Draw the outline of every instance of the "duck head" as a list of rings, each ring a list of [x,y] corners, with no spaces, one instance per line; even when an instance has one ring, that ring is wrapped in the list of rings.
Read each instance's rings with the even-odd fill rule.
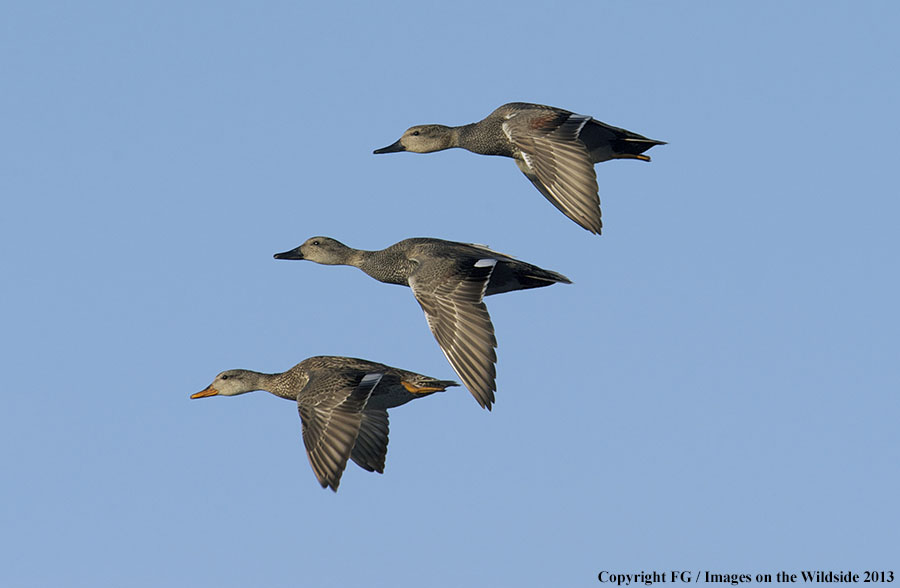
[[[203,390],[190,396],[191,399],[201,398],[219,395],[224,396],[233,396],[257,390],[259,390],[258,383],[258,373],[238,369],[225,371],[217,375],[213,382]]]
[[[331,265],[346,265],[352,252],[350,248],[338,241],[329,237],[317,236],[308,239],[301,245],[291,250],[273,255],[275,259],[294,260],[309,260],[320,264]]]
[[[399,140],[389,146],[376,150],[372,153],[379,154],[406,151],[421,153],[428,153],[447,149],[455,146],[453,128],[443,125],[432,124],[414,126],[405,131]]]

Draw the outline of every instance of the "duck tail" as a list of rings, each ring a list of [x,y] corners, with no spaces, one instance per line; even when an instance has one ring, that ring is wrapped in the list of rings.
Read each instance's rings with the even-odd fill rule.
[[[536,286],[543,286],[550,285],[553,283],[559,283],[572,284],[571,280],[562,274],[554,271],[548,270],[534,266],[532,266],[527,276],[527,277],[543,283],[536,284]]]
[[[651,139],[624,129],[620,129],[621,132],[613,142],[612,146],[615,158],[637,159],[645,161],[650,161],[650,157],[642,154],[649,149],[658,145],[666,145],[667,142]]]
[[[485,296],[503,293],[511,291],[550,286],[556,283],[572,284],[571,280],[562,274],[522,262],[516,261],[515,264],[498,264],[485,291]]]

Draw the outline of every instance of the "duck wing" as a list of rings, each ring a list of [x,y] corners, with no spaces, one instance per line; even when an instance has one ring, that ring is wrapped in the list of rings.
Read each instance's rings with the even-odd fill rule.
[[[363,412],[357,438],[350,455],[351,459],[362,468],[371,472],[383,473],[384,469],[388,443],[389,429],[389,422],[387,410],[381,409],[368,409]]]
[[[599,235],[602,227],[600,204],[595,172],[591,156],[583,142],[579,138],[579,134],[592,117],[553,109],[535,110],[522,110],[511,113],[502,123],[503,131],[519,150],[520,157],[516,158],[518,167],[550,202],[568,217],[587,230]]]
[[[486,307],[482,300],[497,260],[490,258],[476,258],[459,259],[450,266],[422,263],[410,274],[409,283],[414,295],[425,313],[428,324],[449,362],[465,385],[482,407],[489,409],[494,401],[495,382],[496,342],[492,323]]]
[[[363,412],[373,390],[383,377],[383,373],[342,373],[322,370],[310,373],[309,380],[298,396],[298,408],[302,426],[302,436],[312,468],[321,486],[337,491],[341,476],[357,440],[361,425],[364,419]]]

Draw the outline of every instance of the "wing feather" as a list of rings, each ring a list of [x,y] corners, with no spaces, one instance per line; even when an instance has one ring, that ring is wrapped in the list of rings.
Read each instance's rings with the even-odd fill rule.
[[[337,491],[341,477],[358,437],[366,404],[374,388],[381,380],[383,374],[377,373],[366,374],[362,377],[328,372],[310,373],[309,381],[298,396],[298,408],[302,425],[302,436],[310,463],[321,486]]]
[[[578,134],[591,117],[570,113],[541,112],[533,114],[521,114],[504,121],[503,130],[520,151],[522,159],[516,161],[522,171],[551,203],[572,220],[591,232],[600,233],[602,226],[600,204],[595,172],[588,149],[578,138]]]
[[[350,456],[353,461],[365,470],[383,473],[384,469],[389,437],[389,421],[387,411],[382,409],[368,409],[363,412],[358,435]]]
[[[496,340],[488,311],[482,300],[497,259],[470,259],[460,261],[451,272],[437,280],[417,279],[419,272],[428,272],[430,268],[420,267],[410,278],[410,285],[416,298],[423,309],[430,328],[445,355],[460,378],[482,407],[490,409],[494,399],[495,384]]]

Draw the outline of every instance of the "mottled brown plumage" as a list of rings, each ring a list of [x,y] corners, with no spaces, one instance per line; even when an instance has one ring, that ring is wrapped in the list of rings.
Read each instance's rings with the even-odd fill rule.
[[[219,395],[231,396],[264,389],[278,397],[296,401],[301,421],[303,441],[313,470],[320,484],[337,491],[348,457],[365,470],[383,473],[388,442],[389,425],[387,410],[458,384],[361,359],[332,356],[317,356],[306,359],[283,373],[267,374],[246,370],[230,370],[220,373],[206,389],[191,396],[197,398]]]
[[[605,124],[588,116],[549,106],[525,103],[509,103],[498,108],[482,121],[456,127],[432,124],[412,126],[393,144],[373,152],[377,154],[404,151],[427,153],[457,147],[480,154],[512,157],[520,169],[543,195],[564,214],[587,230],[599,234],[602,227],[600,206],[594,164],[612,159],[634,159],[650,161],[649,157],[641,154],[653,146],[666,144],[624,129]]]
[[[494,399],[495,384],[496,340],[492,323],[482,296],[517,290],[548,286],[558,282],[571,283],[565,276],[518,260],[483,246],[429,238],[406,239],[380,251],[356,250],[328,237],[312,237],[295,249],[274,255],[276,259],[304,259],[327,265],[351,265],[359,268],[372,277],[382,282],[409,286],[424,312],[430,328],[445,355],[463,382],[481,406],[490,409]]]

